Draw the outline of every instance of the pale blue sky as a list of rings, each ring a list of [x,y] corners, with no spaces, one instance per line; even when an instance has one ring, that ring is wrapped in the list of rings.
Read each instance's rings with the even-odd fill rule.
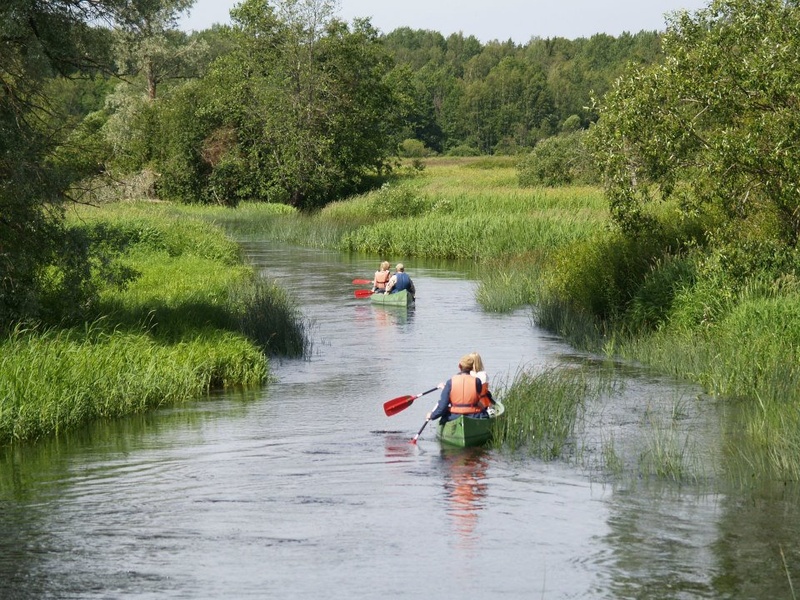
[[[339,17],[349,22],[355,17],[370,17],[373,25],[385,34],[401,26],[438,31],[446,36],[460,31],[467,35],[474,35],[482,42],[511,39],[518,43],[526,43],[532,37],[563,37],[571,39],[605,33],[616,36],[626,31],[633,33],[643,30],[665,30],[665,12],[684,9],[693,11],[708,5],[711,0],[406,0],[340,0]],[[188,30],[202,30],[216,23],[229,23],[229,10],[239,0],[198,0],[188,16],[181,21],[182,28]]]

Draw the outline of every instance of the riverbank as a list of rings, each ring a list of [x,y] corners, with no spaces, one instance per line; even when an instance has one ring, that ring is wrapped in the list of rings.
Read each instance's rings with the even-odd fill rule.
[[[103,249],[91,279],[98,289],[95,305],[87,309],[90,320],[63,327],[20,326],[0,344],[0,444],[36,439],[78,427],[91,420],[116,417],[200,398],[214,388],[261,385],[269,379],[269,355],[304,356],[311,348],[303,317],[286,291],[257,277],[243,261],[236,243],[227,238],[221,228],[165,205],[132,203],[79,208],[69,216],[69,226],[81,228],[90,244]]]

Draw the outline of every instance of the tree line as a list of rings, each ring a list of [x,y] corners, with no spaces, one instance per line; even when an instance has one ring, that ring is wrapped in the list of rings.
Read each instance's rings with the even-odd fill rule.
[[[589,90],[604,91],[628,61],[651,62],[659,53],[656,33],[574,40],[538,38],[523,46],[508,42],[479,43],[475,37],[401,28],[383,36],[365,19],[348,24],[337,18],[335,0],[244,0],[231,11],[232,24],[190,34],[178,30],[178,19],[194,0],[9,0],[0,7],[0,256],[0,322],[8,324],[32,317],[53,321],[78,314],[93,298],[92,280],[104,267],[80,231],[65,229],[60,212],[68,201],[94,201],[108,194],[151,195],[165,200],[233,205],[244,199],[284,203],[308,210],[369,187],[390,171],[401,144],[412,139],[427,153],[514,153],[566,128],[584,128],[598,116],[587,109]]]

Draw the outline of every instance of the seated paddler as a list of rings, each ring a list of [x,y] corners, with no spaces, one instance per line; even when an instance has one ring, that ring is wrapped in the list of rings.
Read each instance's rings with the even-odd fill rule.
[[[483,385],[481,380],[471,374],[474,367],[474,359],[472,355],[465,355],[460,359],[458,367],[459,372],[451,378],[444,384],[439,401],[435,409],[426,415],[428,420],[440,419],[442,423],[453,420],[461,416],[465,416],[473,418],[488,418],[487,408],[491,405],[489,398],[483,393]]]
[[[408,290],[412,298],[415,298],[415,287],[409,275],[405,271],[403,263],[396,263],[395,272],[391,277],[386,285],[386,289],[385,293],[396,293],[402,290]]]

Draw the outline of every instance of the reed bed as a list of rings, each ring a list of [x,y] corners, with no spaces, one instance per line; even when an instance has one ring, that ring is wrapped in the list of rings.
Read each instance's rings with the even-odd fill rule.
[[[518,373],[507,389],[497,392],[505,407],[505,417],[497,422],[493,437],[493,445],[514,451],[523,450],[546,460],[558,459],[575,452],[575,432],[576,424],[589,394],[596,393],[582,371],[573,369],[550,369],[539,372],[525,371]]]
[[[486,312],[504,313],[522,306],[528,306],[535,305],[540,296],[539,276],[540,272],[539,266],[545,259],[541,256],[547,251],[543,248],[542,252],[531,252],[519,256],[491,259],[482,262],[478,272],[479,284],[475,293],[477,301]]]
[[[267,359],[244,336],[228,333],[220,336],[216,331],[198,332],[194,338],[169,345],[158,343],[145,333],[108,332],[106,323],[99,322],[82,330],[73,329],[57,331],[17,330],[0,345],[0,443],[33,439],[74,428],[90,420],[117,417],[199,397],[216,387],[237,384],[259,384],[267,375]]]
[[[730,310],[715,323],[699,329],[666,329],[652,335],[626,339],[620,346],[620,351],[680,376],[697,382],[714,395],[730,398],[729,403],[736,406],[735,417],[726,425],[726,443],[729,471],[733,480],[748,482],[755,476],[787,481],[800,480],[800,369],[798,365],[800,341],[800,298],[791,295],[781,298],[739,298],[731,301]]]
[[[554,215],[534,219],[524,216],[503,215],[489,216],[465,216],[459,215],[427,215],[423,217],[383,221],[345,235],[342,240],[342,249],[357,252],[393,255],[477,260],[549,249],[588,234],[593,226],[585,221],[565,215]]]
[[[648,446],[640,453],[638,465],[638,477],[654,477],[679,483],[684,482],[696,482],[698,478],[698,456],[693,444],[691,435],[680,431],[672,424],[663,425],[651,424],[648,433]]]

